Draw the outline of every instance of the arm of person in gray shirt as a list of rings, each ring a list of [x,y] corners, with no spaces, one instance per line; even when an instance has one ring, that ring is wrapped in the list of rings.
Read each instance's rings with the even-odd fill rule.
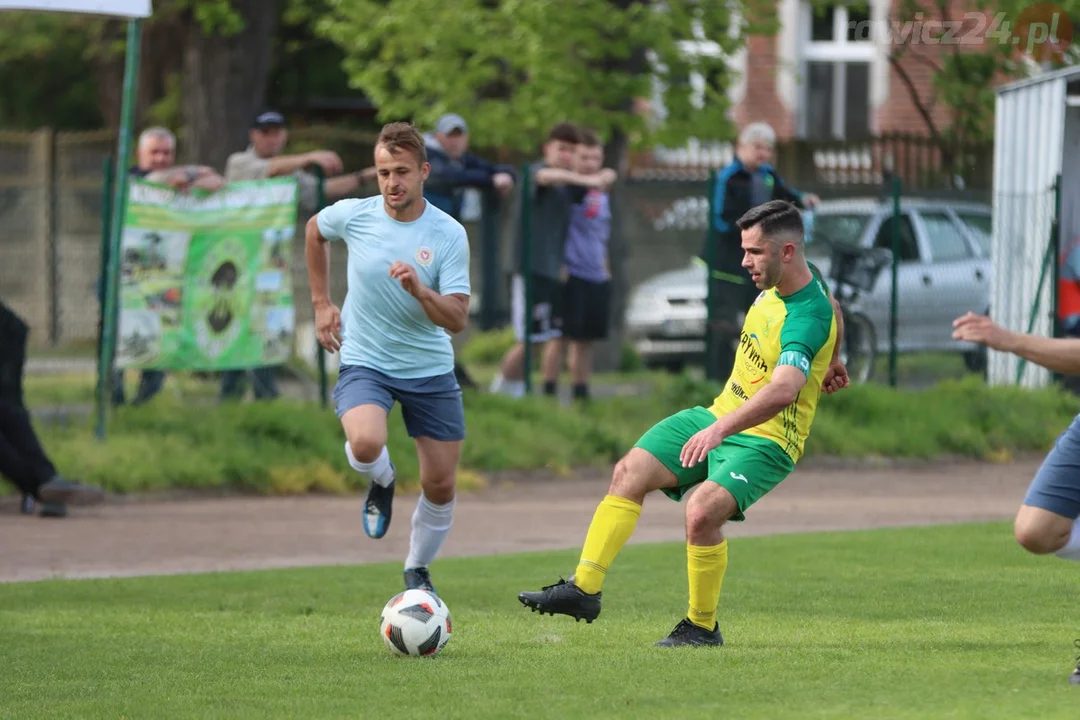
[[[594,174],[587,175],[560,168],[545,167],[538,170],[535,174],[535,180],[538,185],[549,185],[564,184],[575,185],[588,188],[606,190],[617,180],[618,175],[613,169],[605,168]]]

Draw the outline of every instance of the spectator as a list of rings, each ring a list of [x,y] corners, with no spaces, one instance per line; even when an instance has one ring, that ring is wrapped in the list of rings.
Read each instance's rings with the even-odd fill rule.
[[[735,159],[718,174],[710,222],[715,233],[714,264],[709,273],[709,281],[716,297],[717,321],[712,329],[722,337],[737,338],[741,327],[739,314],[747,311],[759,293],[742,264],[741,232],[735,222],[752,208],[772,200],[786,200],[802,208],[814,208],[820,201],[815,194],[802,193],[788,187],[771,163],[777,139],[774,130],[766,123],[758,122],[746,126],[738,136]],[[717,377],[725,377],[729,374],[734,351],[722,353]],[[708,263],[708,236],[699,260]]]
[[[321,150],[289,155],[281,154],[289,138],[285,118],[281,113],[272,110],[261,113],[253,120],[249,133],[250,144],[246,150],[230,155],[226,163],[225,178],[228,183],[294,175],[298,180],[301,210],[306,216],[318,212],[318,177],[303,169],[314,164],[321,167],[327,177],[324,188],[326,202],[333,201],[357,193],[366,182],[376,177],[374,166],[358,172],[343,174],[343,162],[336,152]],[[279,394],[276,384],[273,367],[259,367],[251,370],[255,398],[259,400],[276,398]],[[229,370],[222,373],[221,399],[239,399],[245,395],[247,370]]]
[[[462,205],[465,188],[493,189],[506,196],[514,186],[515,170],[509,166],[491,164],[468,151],[469,135],[466,121],[458,114],[445,114],[436,123],[434,133],[429,133],[424,136],[431,171],[425,183],[424,195],[427,200],[460,222]]]
[[[36,500],[42,502],[42,516],[65,516],[67,503],[86,505],[100,503],[104,498],[104,492],[99,487],[80,484],[61,477],[39,442],[24,402],[22,384],[26,347],[29,329],[20,317],[0,301],[0,474],[13,483],[23,494],[23,512],[32,512]]]
[[[507,195],[515,184],[515,171],[509,166],[492,164],[468,152],[469,134],[465,120],[458,114],[445,114],[436,121],[435,132],[424,135],[428,160],[431,170],[424,184],[424,196],[428,201],[460,222],[465,188],[470,187],[486,190],[493,189],[501,195]],[[474,383],[460,362],[455,362],[454,372],[461,387],[476,387]]]
[[[618,178],[614,170],[605,168],[595,175],[582,175],[572,170],[577,146],[580,141],[580,131],[574,124],[563,122],[551,128],[543,147],[543,159],[530,167],[533,189],[530,198],[522,198],[518,211],[524,202],[531,202],[532,219],[531,242],[532,317],[526,322],[524,278],[521,269],[524,263],[524,239],[520,231],[520,223],[514,222],[517,233],[514,247],[511,295],[512,315],[517,341],[503,358],[500,371],[492,383],[491,390],[517,397],[524,395],[524,344],[526,338],[540,349],[547,342],[561,336],[561,290],[565,243],[573,206],[583,200],[589,188],[607,190]]]
[[[557,379],[561,369],[564,349],[569,345],[569,366],[573,384],[572,392],[574,400],[587,400],[589,396],[589,382],[592,370],[593,342],[607,337],[610,306],[610,269],[608,249],[611,221],[609,193],[601,189],[589,189],[583,201],[573,207],[565,248],[565,282],[562,288],[563,320],[562,336],[547,344],[543,366],[545,373],[544,393],[548,395],[557,395]],[[589,176],[599,173],[604,163],[603,145],[595,132],[584,128],[575,155],[575,172]]]
[[[189,192],[192,188],[214,192],[224,186],[224,178],[210,167],[197,165],[174,166],[176,154],[176,137],[170,130],[162,127],[152,127],[143,131],[139,137],[136,150],[136,164],[128,170],[130,176],[168,185],[181,192]],[[166,374],[159,370],[142,370],[137,392],[132,404],[140,405],[152,399],[163,388]],[[122,405],[126,402],[123,369],[115,369],[113,377],[112,401],[114,405]],[[99,285],[99,300],[104,306],[104,287]],[[103,261],[103,267],[107,267],[107,256]]]

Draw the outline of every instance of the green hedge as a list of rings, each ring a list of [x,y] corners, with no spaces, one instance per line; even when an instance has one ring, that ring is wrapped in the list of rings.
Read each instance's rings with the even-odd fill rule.
[[[145,407],[119,409],[111,423],[107,443],[97,443],[89,425],[41,428],[45,444],[63,473],[121,492],[190,488],[225,488],[255,493],[350,492],[361,484],[344,459],[342,431],[333,412],[309,403],[289,402],[219,405],[203,400],[184,405],[164,395]],[[947,455],[1002,461],[1015,452],[1045,451],[1080,408],[1080,399],[1055,389],[1035,392],[1012,388],[989,388],[975,379],[945,383],[922,391],[896,391],[878,386],[854,387],[832,396],[824,396],[806,450],[807,456],[930,458]],[[710,403],[718,386],[681,377],[661,382],[653,393],[599,400],[585,408],[567,408],[541,396],[521,400],[466,392],[468,436],[464,446],[461,478],[463,487],[481,485],[485,471],[544,469],[562,471],[585,466],[605,467],[619,458],[654,422],[685,406]],[[389,448],[404,488],[415,487],[417,475],[415,454],[396,407],[390,419]]]

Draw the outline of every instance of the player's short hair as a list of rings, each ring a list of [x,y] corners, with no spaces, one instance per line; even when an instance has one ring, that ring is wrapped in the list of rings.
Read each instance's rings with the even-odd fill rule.
[[[403,122],[396,122],[384,125],[380,132],[376,146],[383,145],[393,156],[402,151],[410,152],[417,160],[421,166],[428,161],[424,139],[420,133],[411,123]]]
[[[556,141],[561,141],[576,145],[581,142],[581,131],[575,124],[568,122],[560,122],[552,127],[548,133],[547,142]]]
[[[580,140],[579,144],[589,148],[602,146],[602,143],[597,133],[593,130],[589,128],[582,128],[579,133]]]
[[[748,230],[756,226],[760,227],[764,238],[776,243],[792,242],[798,247],[803,247],[804,227],[802,217],[795,205],[783,200],[773,200],[754,207],[745,213],[736,223],[741,230]]]

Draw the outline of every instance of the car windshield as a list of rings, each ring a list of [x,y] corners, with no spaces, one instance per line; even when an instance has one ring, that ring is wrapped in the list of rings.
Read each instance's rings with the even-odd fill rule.
[[[832,245],[858,245],[871,218],[870,213],[849,212],[847,213],[829,213],[825,214],[815,213],[810,244],[807,249],[807,255],[811,257],[827,255]]]
[[[992,236],[992,224],[991,215],[982,213],[962,211],[957,211],[957,215],[968,228],[979,244],[984,254],[989,255],[991,252]]]

